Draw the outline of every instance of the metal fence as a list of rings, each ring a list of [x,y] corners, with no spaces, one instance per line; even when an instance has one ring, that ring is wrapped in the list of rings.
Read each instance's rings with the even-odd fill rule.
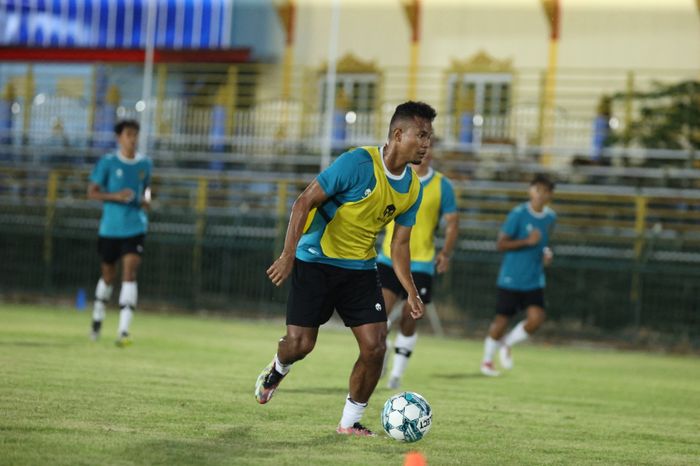
[[[700,343],[700,190],[643,188],[564,184],[558,187],[552,207],[559,213],[554,242],[555,264],[548,272],[548,313],[560,332],[564,329],[572,335],[614,335],[618,338]],[[282,315],[287,290],[272,287],[264,272],[281,248],[291,203],[311,178],[306,175],[215,175],[208,171],[189,171],[159,169],[153,180],[154,199],[143,267],[139,279],[142,299],[146,306],[160,303],[179,308],[214,308],[237,313],[249,311],[264,315]],[[82,287],[90,294],[99,273],[95,247],[100,212],[99,204],[85,199],[87,172],[83,169],[4,168],[0,169],[0,290],[4,293],[56,294],[68,297]],[[525,200],[525,183],[514,182],[455,181],[460,218],[460,239],[451,271],[436,281],[436,303],[446,329],[456,334],[483,330],[495,306],[495,282],[500,256],[494,248],[497,231],[510,208]]]
[[[101,64],[68,66],[25,63],[0,65],[0,143],[13,146],[47,144],[76,149],[87,147],[109,147],[113,142],[111,127],[117,118],[137,117],[147,104],[150,108],[148,152],[160,149],[177,152],[198,151],[219,153],[224,160],[230,152],[262,157],[269,154],[319,154],[323,129],[324,69],[298,66],[285,70],[281,64],[192,65],[158,64],[154,76],[154,95],[151,102],[141,102],[142,68],[138,65]],[[658,155],[667,162],[673,159],[697,167],[693,146],[681,150],[621,144],[605,153],[604,140],[611,128],[622,135],[627,134],[640,114],[640,103],[634,95],[652,90],[656,84],[672,84],[697,79],[697,70],[599,70],[559,69],[551,115],[544,115],[543,69],[492,69],[499,61],[488,62],[478,60],[445,68],[421,68],[417,77],[419,98],[434,104],[440,114],[435,123],[436,133],[445,145],[460,154],[473,154],[487,160],[504,151],[532,157],[554,167],[605,156],[637,166]],[[338,149],[384,140],[392,109],[407,98],[408,69],[404,67],[375,67],[350,56],[338,63],[339,78],[333,128],[333,145]],[[602,105],[606,97],[619,96]],[[687,98],[698,100],[697,93]]]

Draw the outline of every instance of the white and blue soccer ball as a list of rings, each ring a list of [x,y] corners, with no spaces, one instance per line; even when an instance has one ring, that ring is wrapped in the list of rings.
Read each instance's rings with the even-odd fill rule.
[[[431,427],[432,421],[432,411],[430,406],[426,400],[419,394],[412,392],[403,392],[390,397],[385,404],[381,416],[381,422],[387,434],[391,437],[399,441],[406,442],[415,442],[421,439],[427,434]]]

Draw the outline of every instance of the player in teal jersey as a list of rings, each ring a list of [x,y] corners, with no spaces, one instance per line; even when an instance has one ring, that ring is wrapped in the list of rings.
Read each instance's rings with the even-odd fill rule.
[[[99,160],[91,175],[87,194],[89,199],[103,201],[103,211],[99,229],[98,244],[98,253],[101,259],[101,277],[96,287],[91,336],[93,340],[98,340],[106,311],[106,304],[110,299],[116,275],[117,261],[122,260],[122,281],[119,299],[120,313],[118,333],[116,344],[121,347],[129,345],[131,341],[129,330],[138,295],[136,278],[141,259],[147,227],[146,209],[150,202],[150,188],[152,165],[151,160],[136,152],[139,130],[139,123],[133,120],[125,120],[118,123],[115,127],[118,148],[116,152],[108,154]]]
[[[546,175],[536,175],[529,186],[529,202],[518,205],[510,212],[500,231],[497,243],[497,249],[505,253],[497,280],[498,292],[497,314],[492,322],[484,344],[484,354],[481,365],[481,373],[488,376],[496,376],[500,374],[493,366],[493,356],[498,349],[502,368],[509,370],[513,367],[511,348],[516,344],[524,341],[541,326],[545,318],[544,290],[545,284],[544,266],[550,265],[554,256],[549,246],[549,241],[556,219],[556,213],[547,206],[551,199],[555,185]],[[525,311],[526,319],[520,322],[504,337],[510,318],[520,311]]]
[[[432,158],[432,147],[420,163],[411,166],[419,177],[423,190],[423,197],[411,235],[410,249],[411,255],[411,272],[423,303],[427,306],[432,300],[433,278],[435,274],[445,273],[448,269],[451,257],[458,238],[459,222],[454,190],[448,178],[431,167]],[[417,322],[409,316],[410,308],[404,303],[401,315],[398,319],[398,329],[394,344],[394,355],[392,368],[387,387],[396,390],[416,346],[418,336],[416,330]],[[406,298],[406,294],[393,271],[389,248],[393,231],[393,223],[387,226],[385,237],[377,259],[377,264],[384,300],[389,313],[396,303]],[[444,246],[437,253],[435,245],[435,235],[442,219],[445,224]],[[390,351],[386,351],[384,367],[386,368]],[[387,340],[387,349],[391,345]],[[393,327],[394,321],[388,324]]]

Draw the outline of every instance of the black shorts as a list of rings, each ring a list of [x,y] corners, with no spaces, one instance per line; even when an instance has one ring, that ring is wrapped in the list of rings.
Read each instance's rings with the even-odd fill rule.
[[[124,255],[131,253],[142,255],[144,248],[144,243],[145,235],[141,234],[136,236],[121,238],[114,238],[99,236],[97,246],[98,253],[101,258],[102,262],[109,264],[113,264],[119,260]]]
[[[370,323],[387,322],[387,315],[378,276],[376,270],[352,270],[326,264],[305,262],[295,258],[292,274],[291,287],[287,304],[286,324],[304,327],[319,327],[330,319],[335,308],[347,327],[354,327]]]
[[[386,265],[381,263],[377,263],[377,267],[382,287],[391,291],[403,300],[407,298],[407,293],[401,284],[392,267]],[[424,304],[430,303],[432,299],[432,288],[433,278],[430,274],[419,272],[412,272],[412,277],[421,298]]]
[[[507,316],[513,316],[519,311],[523,311],[532,306],[537,306],[544,309],[544,294],[542,288],[524,291],[510,290],[502,288],[498,288],[497,314],[501,314]]]

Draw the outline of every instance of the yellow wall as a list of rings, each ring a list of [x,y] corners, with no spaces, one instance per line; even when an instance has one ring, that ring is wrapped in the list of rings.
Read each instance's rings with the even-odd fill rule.
[[[562,18],[559,64],[563,67],[638,69],[700,69],[700,19],[695,0],[561,0]],[[442,68],[448,66],[451,58],[465,59],[482,49],[497,58],[512,58],[515,68],[545,67],[547,59],[548,26],[539,0],[423,0],[421,66]],[[352,52],[360,58],[376,60],[380,67],[409,65],[409,28],[398,0],[341,0],[341,23],[338,55]],[[297,39],[295,63],[316,66],[326,59],[330,20],[330,0],[299,0]]]

